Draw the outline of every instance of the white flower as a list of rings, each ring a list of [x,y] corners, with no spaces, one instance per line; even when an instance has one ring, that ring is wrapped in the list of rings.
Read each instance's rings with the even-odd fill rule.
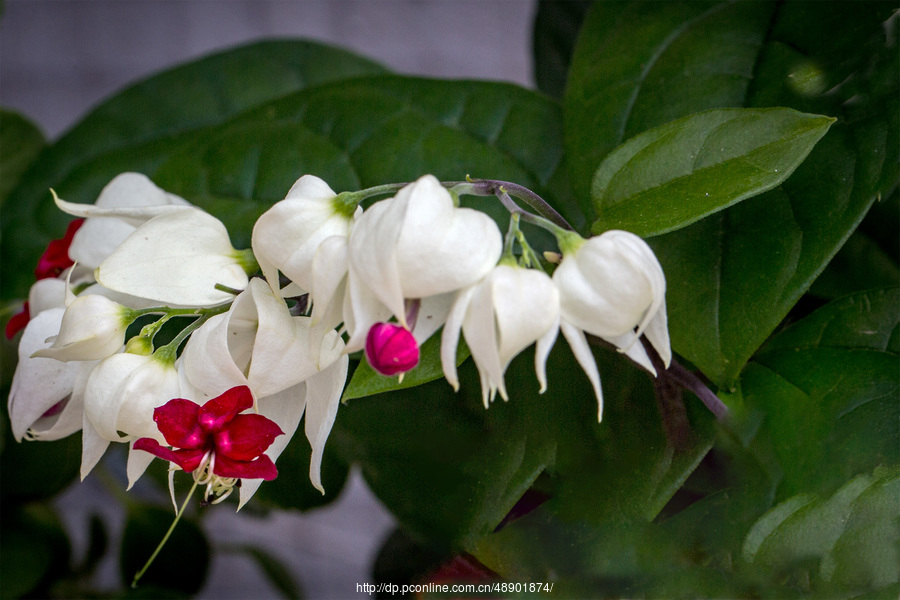
[[[32,318],[44,311],[53,308],[65,308],[66,294],[66,284],[65,280],[57,278],[45,278],[37,281],[30,287],[28,300],[29,308],[29,312]]]
[[[253,278],[243,293],[237,297],[229,312],[213,317],[193,333],[182,355],[184,373],[188,381],[205,399],[215,397],[233,386],[248,385],[256,398],[258,411],[278,424],[284,432],[265,452],[274,461],[293,436],[302,416],[306,413],[306,433],[313,450],[309,475],[315,487],[322,490],[319,472],[325,443],[334,421],[347,372],[349,359],[343,352],[343,342],[334,330],[322,339],[317,359],[309,350],[310,321],[309,317],[293,317],[282,299],[276,296],[261,278]],[[241,505],[246,502],[261,482],[247,480],[241,490]]]
[[[81,265],[94,269],[123,241],[140,225],[155,216],[189,205],[183,198],[166,192],[158,187],[145,175],[137,173],[122,173],[109,182],[103,189],[93,205],[66,202],[56,198],[57,207],[69,214],[87,219],[75,235],[69,248],[69,256]]]
[[[175,305],[205,307],[229,301],[234,297],[229,292],[216,289],[217,284],[234,289],[244,289],[248,280],[247,271],[254,271],[256,267],[252,257],[233,248],[226,229],[220,221],[202,210],[191,208],[181,208],[173,212],[154,217],[138,228],[127,238],[101,263],[96,272],[97,282],[114,291]]]
[[[671,360],[665,305],[665,276],[659,263],[649,246],[638,236],[624,231],[613,230],[574,244],[570,249],[564,248],[564,258],[553,274],[553,280],[559,290],[561,318],[560,327],[578,361],[592,382],[602,417],[602,395],[597,367],[583,332],[597,336],[613,344],[655,376],[656,372],[639,339],[642,334],[646,336],[667,367]]]
[[[376,203],[359,218],[350,235],[350,274],[348,294],[353,296],[345,303],[345,321],[350,323],[348,349],[354,351],[362,347],[369,328],[381,319],[379,315],[393,315],[406,327],[406,299],[423,299],[450,293],[469,286],[485,276],[496,264],[502,250],[501,235],[493,219],[478,211],[456,207],[450,194],[433,176],[427,175],[400,190],[395,197]],[[452,297],[442,303],[449,307]]]
[[[447,319],[442,337],[441,356],[444,373],[448,381],[457,389],[456,351],[461,327],[480,375],[484,405],[486,409],[498,389],[502,398],[508,400],[504,379],[505,371],[512,359],[529,345],[536,342],[535,367],[542,393],[546,388],[545,361],[559,330],[559,295],[550,278],[540,271],[501,264],[477,284],[460,292]]]
[[[133,311],[103,296],[95,294],[86,294],[75,298],[66,309],[62,319],[60,330],[52,346],[36,351],[33,356],[55,359],[61,361],[78,361],[103,359],[119,351],[124,343],[126,329],[134,319]]]
[[[252,248],[265,277],[276,293],[286,293],[279,289],[279,270],[300,288],[297,292],[309,292],[312,308],[312,323],[315,329],[310,337],[311,349],[315,355],[325,334],[343,321],[341,313],[349,261],[347,253],[349,234],[354,221],[362,214],[362,208],[349,209],[341,203],[333,190],[320,178],[305,174],[292,187],[285,198],[267,211],[258,219],[253,229]]]
[[[320,178],[310,175],[304,175],[292,186],[285,199],[275,204],[259,218],[253,228],[252,245],[255,254],[270,285],[277,285],[278,279],[274,270],[278,269],[305,291],[311,291],[313,287],[313,260],[317,250],[324,240],[332,236],[347,239],[354,213],[348,215],[338,202],[336,193]],[[360,215],[363,209],[357,208],[355,214]]]
[[[154,409],[174,398],[191,396],[182,384],[176,365],[155,355],[144,355],[121,353],[108,357],[97,364],[88,377],[84,393],[83,447],[81,474],[82,479],[89,473],[102,456],[110,442],[129,442],[141,437],[152,437],[161,443],[165,441],[152,418]],[[128,475],[130,487],[153,458],[146,453],[134,451],[129,454]]]
[[[40,312],[31,319],[23,332],[18,349],[19,361],[13,377],[8,402],[11,425],[15,440],[20,441],[24,437],[49,441],[63,438],[82,428],[83,394],[87,376],[97,361],[64,363],[53,359],[34,357],[34,353],[46,346],[46,339],[58,332],[65,311],[61,308],[52,308]]]

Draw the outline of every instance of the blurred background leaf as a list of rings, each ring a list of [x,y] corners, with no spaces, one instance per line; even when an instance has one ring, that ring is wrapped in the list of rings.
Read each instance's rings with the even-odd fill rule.
[[[0,166],[0,209],[4,206],[7,197],[18,182],[20,178],[45,146],[46,142],[40,129],[32,122],[16,112],[0,109],[0,154],[4,158]]]
[[[539,0],[533,30],[533,54],[535,81],[539,90],[555,98],[561,99],[564,93],[567,76],[576,39],[585,15],[593,0]]]

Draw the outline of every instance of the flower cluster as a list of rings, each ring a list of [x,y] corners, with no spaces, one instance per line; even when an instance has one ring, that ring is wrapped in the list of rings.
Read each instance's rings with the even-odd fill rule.
[[[252,249],[235,251],[224,226],[217,218],[162,190],[142,175],[125,173],[108,183],[94,205],[72,204],[54,197],[60,209],[83,220],[47,250],[27,305],[12,329],[24,327],[9,403],[14,437],[50,440],[83,431],[82,478],[89,473],[111,443],[130,443],[127,473],[131,486],[155,455],[194,475],[195,482],[207,484],[207,494],[224,497],[240,479],[240,506],[276,471],[274,464],[302,421],[312,452],[309,479],[321,491],[320,464],[347,376],[349,354],[362,350],[371,367],[386,376],[402,375],[418,365],[420,345],[441,329],[441,362],[446,379],[457,388],[457,344],[463,335],[479,372],[485,408],[497,394],[508,399],[504,374],[513,357],[535,343],[535,370],[542,392],[547,386],[545,361],[561,330],[593,386],[602,416],[600,377],[585,334],[609,341],[650,372],[656,372],[639,339],[643,334],[668,366],[670,356],[664,299],[665,279],[656,257],[640,238],[620,230],[587,239],[515,206],[502,186],[488,188],[469,182],[445,185],[429,175],[407,185],[392,185],[338,194],[315,176],[302,176],[284,198],[260,217],[253,228]],[[561,254],[553,255],[556,268],[550,276],[518,227],[521,218],[555,233]],[[480,211],[459,207],[459,194],[497,194],[511,210],[510,229],[504,238],[494,220]],[[362,210],[361,200],[396,191]]]

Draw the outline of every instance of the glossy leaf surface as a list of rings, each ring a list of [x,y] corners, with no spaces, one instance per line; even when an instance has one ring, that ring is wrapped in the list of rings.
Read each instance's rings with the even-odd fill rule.
[[[805,114],[788,109],[721,109],[701,112],[652,129],[632,138],[609,154],[594,175],[591,193],[599,219],[592,225],[593,233],[599,233],[611,229],[622,229],[644,236],[651,236],[681,228],[747,198],[771,189],[785,180],[803,160],[833,122],[831,118]]]
[[[686,3],[598,3],[588,15],[575,53],[565,103],[566,146],[573,186],[583,199],[595,168],[614,147],[631,137],[685,115],[712,108],[782,106],[839,120],[783,185],[684,228],[649,240],[667,273],[669,320],[674,349],[697,366],[720,387],[730,387],[741,369],[853,231],[875,199],[895,188],[898,177],[898,81],[895,57],[897,18],[884,25],[892,12],[886,3],[834,4],[825,12],[805,2],[765,3],[698,2]]]

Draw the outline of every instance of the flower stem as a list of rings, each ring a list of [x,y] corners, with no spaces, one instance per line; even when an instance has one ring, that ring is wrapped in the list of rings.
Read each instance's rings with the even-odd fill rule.
[[[524,217],[531,214],[524,211],[512,202],[512,209],[498,193],[501,189],[510,195],[522,201],[539,215],[559,227],[569,231],[574,231],[573,227],[548,203],[536,193],[525,187],[515,183],[497,180],[483,179],[470,179],[465,182],[441,182],[445,187],[454,188],[460,193],[482,196],[497,195],[510,212],[521,212],[525,221],[533,222]]]
[[[373,196],[395,192],[409,184],[407,183],[396,183],[377,186],[353,192],[343,192],[337,195],[334,200],[334,207],[339,213],[343,214],[348,218],[352,217],[356,210],[358,205],[364,200]]]
[[[198,485],[195,480],[185,500],[177,513],[175,518],[161,541],[156,548],[153,553],[145,564],[135,575],[131,585],[132,589],[136,588],[139,580],[151,565],[171,535],[175,527],[180,520],[184,512]]]

